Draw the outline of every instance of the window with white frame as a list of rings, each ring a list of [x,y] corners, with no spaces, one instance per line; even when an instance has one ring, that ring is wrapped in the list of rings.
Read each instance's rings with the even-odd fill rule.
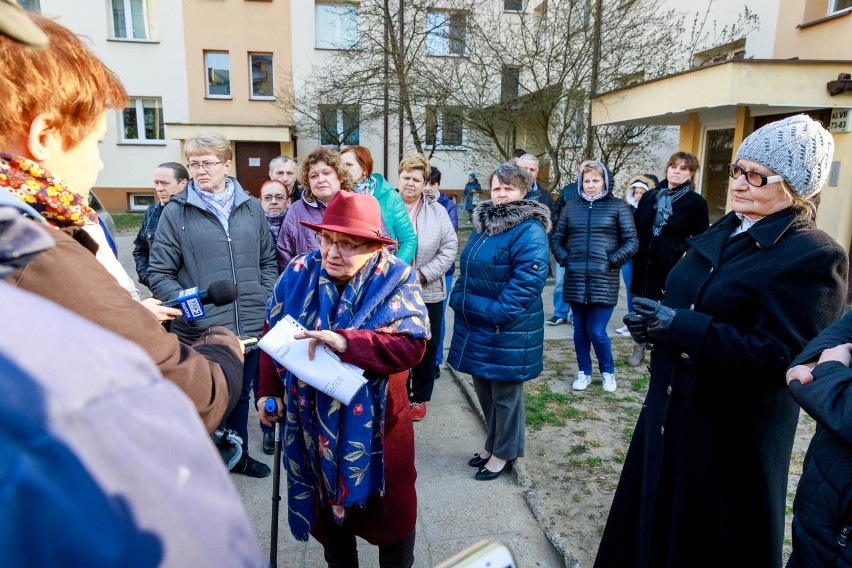
[[[231,98],[229,52],[204,51],[206,82],[206,91],[207,97],[214,98]]]
[[[434,56],[464,56],[466,52],[466,25],[467,17],[465,13],[461,12],[430,10],[427,14],[427,36],[426,45],[428,54]]]
[[[316,3],[315,8],[315,20],[316,24],[315,37],[315,47],[319,49],[351,50],[357,48],[359,41],[359,9],[357,5],[336,3]]]
[[[251,83],[250,87],[251,99],[260,100],[274,100],[275,96],[274,92],[273,73],[273,55],[268,53],[249,53],[249,65],[251,76]]]
[[[26,10],[33,13],[41,13],[40,0],[19,0],[19,4]]]
[[[112,13],[112,37],[116,39],[141,40],[157,40],[156,15],[156,0],[110,0]]]
[[[524,0],[504,0],[504,11],[519,12],[523,11]]]
[[[128,195],[129,203],[129,210],[134,211],[144,211],[158,199],[154,193],[132,193]]]
[[[568,132],[568,146],[573,147],[579,147],[585,145],[585,131],[584,114],[582,108],[576,107],[571,115],[569,119],[570,126]]]
[[[158,98],[134,98],[129,99],[128,103],[121,114],[121,141],[127,143],[164,143],[165,139],[162,101]]]
[[[360,116],[359,107],[355,105],[331,106],[323,105],[319,107],[320,119],[320,144],[341,146],[346,145],[358,145],[360,141]]]
[[[460,148],[463,144],[464,122],[462,109],[457,107],[448,107],[426,106],[426,144],[433,147],[442,148]]]
[[[571,24],[569,27],[570,31],[575,32],[586,28],[590,22],[590,13],[589,0],[581,0],[574,5]]]
[[[504,65],[502,69],[501,78],[501,102],[513,101],[519,97],[520,89],[520,76],[521,68],[516,66]]]
[[[829,16],[831,15],[847,9],[852,8],[852,0],[830,0]]]

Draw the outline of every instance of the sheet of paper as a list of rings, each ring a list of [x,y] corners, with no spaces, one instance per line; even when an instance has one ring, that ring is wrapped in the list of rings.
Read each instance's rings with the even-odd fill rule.
[[[363,370],[353,365],[342,362],[337,355],[324,346],[317,346],[313,362],[308,357],[308,339],[295,340],[294,336],[306,329],[288,314],[282,319],[258,342],[258,346],[302,381],[347,405],[349,404],[356,393],[367,382],[363,375]]]

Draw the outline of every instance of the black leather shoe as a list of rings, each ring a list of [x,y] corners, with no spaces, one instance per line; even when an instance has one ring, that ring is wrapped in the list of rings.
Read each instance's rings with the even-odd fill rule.
[[[240,459],[230,471],[233,473],[238,473],[257,478],[263,478],[269,476],[271,472],[271,470],[268,466],[261,462],[252,458],[244,452]]]
[[[468,461],[468,465],[472,467],[480,468],[486,464],[490,457],[486,458],[481,457],[479,453],[477,453]]]
[[[511,467],[514,460],[508,460],[501,469],[495,472],[490,471],[483,466],[475,475],[475,480],[492,480],[497,478],[501,475]]]
[[[264,432],[263,435],[263,444],[262,448],[264,453],[271,456],[274,452],[274,432]]]

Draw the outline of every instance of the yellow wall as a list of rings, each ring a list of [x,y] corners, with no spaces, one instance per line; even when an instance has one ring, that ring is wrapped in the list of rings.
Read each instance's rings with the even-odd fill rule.
[[[248,60],[249,53],[273,53],[274,87],[277,96],[284,85],[290,83],[292,60],[290,37],[291,22],[289,1],[259,2],[240,0],[229,0],[214,2],[207,0],[183,0],[189,107],[189,122],[194,124],[289,125],[293,123],[292,110],[285,111],[279,102],[250,100],[250,72]],[[206,97],[206,87],[204,50],[211,51],[228,51],[230,58],[231,99],[211,99]]]
[[[798,26],[819,20],[826,17],[828,8],[828,0],[781,0],[775,46],[774,59],[787,59],[795,57],[802,59],[852,60],[852,12],[800,28]]]

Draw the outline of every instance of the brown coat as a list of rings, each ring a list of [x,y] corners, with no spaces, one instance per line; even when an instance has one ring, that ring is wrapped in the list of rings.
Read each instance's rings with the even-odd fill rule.
[[[140,345],[154,361],[165,378],[173,382],[191,399],[208,431],[212,432],[235,404],[241,391],[243,355],[236,335],[222,327],[213,327],[191,346],[181,344],[176,336],[167,332],[144,306],[133,299],[100,264],[95,258],[97,244],[78,226],[50,232],[56,242],[56,246],[40,254],[8,279],[10,284],[44,297]],[[50,356],[50,347],[45,345],[44,354]]]

